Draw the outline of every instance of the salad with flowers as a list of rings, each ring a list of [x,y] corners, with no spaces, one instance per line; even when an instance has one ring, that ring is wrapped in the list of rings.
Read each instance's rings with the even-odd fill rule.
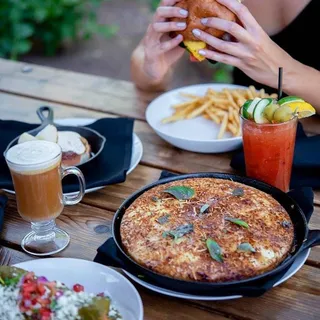
[[[0,266],[0,320],[100,320],[118,320],[122,319],[121,315],[113,305],[111,299],[102,293],[97,295],[85,292],[84,287],[80,284],[76,284],[71,288],[58,281],[50,281],[44,277],[38,277],[33,272],[29,272],[18,268],[7,266]]]

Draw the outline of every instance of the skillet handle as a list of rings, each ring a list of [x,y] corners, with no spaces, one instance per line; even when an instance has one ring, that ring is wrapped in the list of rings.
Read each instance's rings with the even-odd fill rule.
[[[309,230],[307,238],[303,244],[302,245],[302,250],[310,248],[316,246],[320,245],[320,230]]]
[[[42,125],[53,124],[54,115],[53,110],[51,107],[47,106],[42,106],[38,108],[36,112],[38,116],[42,123]],[[47,116],[43,113],[45,112],[48,112]]]

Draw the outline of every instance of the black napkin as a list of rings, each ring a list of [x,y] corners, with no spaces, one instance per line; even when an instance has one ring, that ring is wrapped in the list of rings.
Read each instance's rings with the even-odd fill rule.
[[[0,195],[0,233],[1,233],[3,225],[4,219],[4,210],[8,199],[7,196],[3,195]]]
[[[217,294],[212,292],[209,296],[241,295],[247,297],[256,297],[262,295],[273,287],[283,276],[287,272],[291,265],[289,265],[286,269],[272,278],[264,279],[261,281],[257,281],[250,285],[240,286],[226,290],[225,289]],[[121,258],[121,254],[118,249],[112,237],[98,248],[96,257],[94,259],[95,262],[110,266],[122,268],[137,276],[138,275],[137,271],[132,268],[129,270],[127,264],[126,266]],[[297,203],[300,206],[304,213],[308,222],[310,219],[313,212],[313,204],[314,196],[312,188],[307,187],[303,187],[291,191],[288,193]],[[164,171],[161,174],[160,179],[176,176],[177,175],[170,172]],[[153,279],[146,278],[144,274],[143,281],[154,285],[159,286],[159,284],[155,283]]]
[[[293,165],[290,188],[306,187],[319,188],[320,186],[320,134],[312,137],[307,137],[300,122],[297,129],[296,142],[294,156]],[[236,169],[245,174],[245,162],[243,150],[235,154],[232,159],[230,164],[232,168]]]
[[[119,183],[125,181],[127,172],[129,168],[131,159],[132,148],[133,120],[126,118],[102,118],[87,126],[88,127],[97,131],[106,138],[106,142],[103,151],[92,161],[82,164],[80,168],[84,175],[86,180],[86,188],[91,188]],[[37,128],[40,124],[29,124],[16,121],[6,121],[0,120],[0,188],[13,190],[13,186],[11,176],[4,158],[2,155],[11,141],[22,133]],[[74,177],[66,177],[63,181],[63,192],[74,192],[80,190],[77,181]]]

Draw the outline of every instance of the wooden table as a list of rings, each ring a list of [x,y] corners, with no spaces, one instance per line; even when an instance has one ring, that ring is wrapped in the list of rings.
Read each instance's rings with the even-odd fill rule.
[[[35,110],[41,105],[48,104],[54,108],[55,118],[72,117],[107,117],[128,116],[136,119],[134,130],[143,142],[144,152],[141,163],[128,177],[125,183],[109,186],[94,193],[87,194],[79,205],[66,207],[62,215],[57,219],[57,223],[71,235],[71,243],[67,249],[56,256],[62,257],[71,257],[92,260],[95,256],[97,247],[110,237],[111,223],[114,212],[125,198],[139,188],[158,179],[161,170],[165,169],[180,173],[203,171],[233,172],[229,165],[232,154],[210,155],[192,153],[176,149],[159,138],[146,123],[144,113],[147,103],[155,96],[136,92],[133,85],[128,82],[33,65],[27,67],[23,64],[0,59],[0,118],[39,123]],[[156,294],[137,285],[143,301],[146,320],[184,319],[251,320],[269,319],[294,320],[320,319],[320,247],[315,247],[312,251],[305,264],[296,275],[283,284],[273,289],[261,297],[217,302],[208,302],[179,300]],[[34,258],[22,252],[19,242],[29,229],[29,224],[21,219],[18,213],[14,197],[9,194],[9,201],[6,209],[4,229],[0,238],[0,264],[12,264]],[[320,229],[320,191],[315,191],[315,210],[310,223],[310,228]],[[305,121],[305,128],[309,134],[320,133],[320,119],[313,117]]]

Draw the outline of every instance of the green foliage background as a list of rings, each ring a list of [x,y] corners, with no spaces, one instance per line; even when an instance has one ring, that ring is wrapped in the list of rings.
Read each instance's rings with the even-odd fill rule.
[[[54,55],[63,44],[67,40],[86,39],[97,33],[107,37],[113,35],[117,30],[116,26],[101,25],[97,23],[97,19],[96,12],[103,0],[0,0],[0,57],[16,59],[21,55],[30,51],[34,46],[40,46],[46,55]]]

